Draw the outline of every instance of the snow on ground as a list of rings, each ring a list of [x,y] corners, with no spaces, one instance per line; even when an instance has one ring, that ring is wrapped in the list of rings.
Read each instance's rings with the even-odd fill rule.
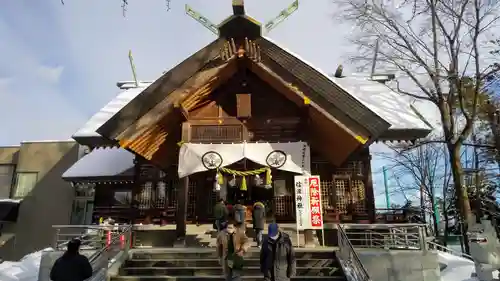
[[[42,252],[47,251],[53,251],[52,247],[33,253],[27,255],[17,262],[10,262],[6,261],[0,264],[0,281],[38,281],[38,276]]]
[[[474,262],[465,258],[456,256],[448,253],[442,252],[438,252],[438,260],[441,266],[441,281],[476,281],[480,280],[475,276],[475,269]],[[494,270],[493,276],[498,276],[499,272]]]
[[[474,263],[470,260],[447,253],[443,252],[438,252],[438,260],[441,266],[441,281],[476,281],[479,279],[472,277],[475,270]]]

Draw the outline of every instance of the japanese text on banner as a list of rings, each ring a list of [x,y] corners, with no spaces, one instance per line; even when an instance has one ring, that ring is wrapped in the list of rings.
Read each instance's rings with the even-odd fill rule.
[[[322,229],[323,227],[322,206],[321,197],[321,193],[320,180],[319,176],[310,176],[309,179],[309,196],[310,220],[312,229]]]

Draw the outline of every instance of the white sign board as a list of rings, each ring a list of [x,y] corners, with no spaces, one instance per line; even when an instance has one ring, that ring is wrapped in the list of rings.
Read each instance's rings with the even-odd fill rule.
[[[311,225],[309,211],[308,207],[310,203],[309,196],[309,177],[305,176],[294,176],[295,192],[296,217],[297,230],[311,229],[310,228]]]

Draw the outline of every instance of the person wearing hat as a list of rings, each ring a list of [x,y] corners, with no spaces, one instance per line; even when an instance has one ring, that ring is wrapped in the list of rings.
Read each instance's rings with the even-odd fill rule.
[[[289,235],[281,231],[277,223],[271,223],[268,227],[268,237],[265,239],[260,252],[260,267],[266,281],[288,281],[291,277],[295,276],[296,266],[296,261],[293,246]]]
[[[235,227],[233,223],[222,223],[223,230],[217,235],[217,255],[220,260],[220,264],[223,268],[224,275],[227,281],[240,281],[244,262],[244,255],[250,247],[247,235],[239,229]]]
[[[67,249],[63,255],[57,259],[52,268],[50,272],[50,279],[53,281],[83,281],[91,277],[93,273],[92,267],[87,257],[79,253],[79,249],[81,245],[81,241],[78,239],[72,239],[67,245]]]

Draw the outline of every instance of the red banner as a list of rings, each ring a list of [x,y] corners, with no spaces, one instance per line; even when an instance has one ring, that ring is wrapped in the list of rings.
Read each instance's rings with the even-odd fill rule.
[[[319,229],[323,228],[322,206],[321,197],[321,193],[320,180],[319,176],[310,176],[309,179],[309,193],[310,205],[309,207],[311,219],[311,225],[313,229]]]

